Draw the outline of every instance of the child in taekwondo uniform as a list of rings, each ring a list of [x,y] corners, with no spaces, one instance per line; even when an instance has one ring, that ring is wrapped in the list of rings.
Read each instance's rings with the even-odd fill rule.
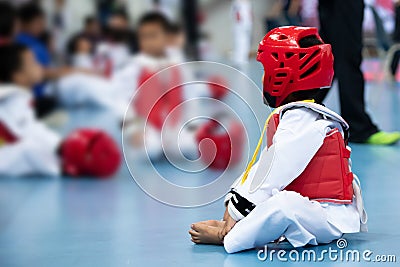
[[[63,138],[36,119],[33,108],[34,104],[31,88],[43,79],[43,72],[30,49],[22,45],[14,44],[0,46],[0,168],[0,176],[13,176],[34,175],[57,176],[62,174],[72,176],[83,176],[108,177],[114,174],[118,169],[121,159],[120,151],[116,143],[104,131],[93,129],[78,129],[74,131],[65,138]]]
[[[132,96],[135,96],[126,113],[124,128],[124,136],[127,137],[128,143],[138,148],[145,148],[149,157],[154,160],[162,158],[163,149],[174,152],[179,152],[175,145],[175,140],[179,132],[179,145],[184,155],[194,157],[199,153],[193,133],[185,127],[180,131],[183,116],[181,108],[177,108],[184,100],[183,86],[178,86],[182,80],[183,72],[174,67],[159,75],[155,75],[160,71],[181,62],[182,58],[178,56],[169,54],[169,31],[170,23],[164,15],[156,12],[150,12],[142,16],[138,23],[138,29],[139,53],[130,59],[125,67],[115,73],[112,78],[117,93],[129,103]],[[161,137],[164,128],[166,134]]]
[[[315,28],[289,26],[277,28],[269,32],[260,43],[257,58],[264,66],[263,91],[267,105],[276,108],[266,122],[261,138],[251,161],[245,171],[232,186],[225,199],[226,210],[222,221],[213,220],[193,223],[189,232],[194,243],[223,244],[228,253],[264,246],[270,242],[284,238],[295,247],[328,243],[339,238],[345,233],[353,233],[366,230],[367,217],[364,210],[358,178],[351,172],[350,155],[351,149],[346,145],[350,127],[340,116],[322,105],[314,103],[313,97],[321,89],[331,86],[333,75],[333,57],[330,44],[324,44]],[[262,150],[259,160],[255,163],[264,135],[267,139],[267,147]]]

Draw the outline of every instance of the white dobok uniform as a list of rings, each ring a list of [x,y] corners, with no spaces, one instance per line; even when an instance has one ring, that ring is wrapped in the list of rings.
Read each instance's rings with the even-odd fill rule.
[[[14,176],[33,175],[37,175],[56,176],[60,174],[60,166],[57,151],[61,140],[60,136],[49,129],[35,118],[34,111],[32,105],[33,101],[32,96],[28,90],[14,85],[2,85],[0,88],[0,123],[3,129],[14,136],[15,141],[11,142],[5,142],[0,135],[0,175]]]
[[[60,78],[49,86],[54,86],[57,98],[62,104],[69,107],[85,105],[104,108],[112,112],[118,117],[123,118],[127,106],[127,102],[123,98],[119,96],[111,80],[105,78],[94,74],[77,73],[73,73]]]
[[[229,233],[224,237],[224,246],[228,254],[252,248],[263,246],[284,236],[295,248],[309,244],[314,245],[321,243],[328,243],[341,237],[343,233],[353,233],[366,229],[366,214],[363,208],[361,193],[357,176],[353,181],[353,204],[342,204],[322,203],[310,200],[293,191],[287,191],[283,189],[302,173],[323,143],[327,133],[337,127],[343,136],[343,130],[339,120],[332,117],[324,117],[318,112],[306,107],[299,107],[294,109],[290,109],[283,113],[274,136],[272,146],[263,150],[257,163],[252,166],[246,181],[242,185],[240,176],[232,186],[240,195],[255,204],[255,208],[245,217],[240,218],[232,207],[231,192],[226,197],[226,202],[230,216],[238,221]]]
[[[112,67],[110,68],[111,74],[115,73],[115,72],[124,68],[126,64],[129,64],[129,60],[131,56],[128,46],[122,43],[102,42],[97,46],[94,57],[98,68],[102,68],[105,67],[103,64],[107,65],[112,64],[106,68]]]

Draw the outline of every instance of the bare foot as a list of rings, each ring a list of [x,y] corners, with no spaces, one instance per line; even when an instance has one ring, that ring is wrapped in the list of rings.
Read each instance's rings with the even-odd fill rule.
[[[197,244],[211,244],[222,245],[223,243],[223,237],[221,234],[222,227],[216,227],[212,226],[202,223],[196,223],[191,225],[191,230],[189,230],[189,234],[191,235],[191,241]]]
[[[197,222],[203,224],[210,226],[216,227],[220,227],[220,228],[224,227],[225,223],[224,221],[216,220],[205,220],[207,221],[203,221]]]

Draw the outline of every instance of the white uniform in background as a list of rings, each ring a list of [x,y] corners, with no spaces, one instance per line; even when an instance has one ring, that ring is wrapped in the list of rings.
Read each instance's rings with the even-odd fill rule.
[[[140,83],[139,79],[141,72],[145,69],[150,72],[155,73],[163,69],[178,63],[171,60],[167,57],[163,58],[155,58],[145,54],[140,53],[132,57],[128,58],[123,67],[123,68],[117,70],[113,73],[112,78],[113,85],[121,96],[129,101],[134,94]]]
[[[50,86],[54,86],[58,99],[63,105],[70,106],[75,106],[86,105],[105,108],[113,112],[114,114],[122,119],[124,115],[127,104],[123,99],[119,98],[115,88],[110,80],[100,76],[92,74],[78,73],[73,73],[59,79]]]
[[[287,110],[281,118],[276,132],[273,139],[273,146],[264,149],[261,153],[259,161],[252,167],[246,181],[241,185],[241,177],[231,186],[241,195],[257,206],[245,217],[237,222],[231,231],[224,237],[224,246],[228,254],[256,247],[261,247],[278,239],[283,236],[295,247],[303,246],[307,244],[315,245],[330,242],[341,237],[343,233],[354,233],[366,229],[366,216],[363,207],[360,189],[355,176],[353,184],[354,192],[352,204],[343,204],[321,203],[310,200],[293,191],[285,191],[284,188],[300,175],[312,159],[323,143],[327,133],[337,127],[343,136],[342,126],[339,121],[332,118],[322,118],[320,113],[305,107]],[[226,199],[228,203],[228,210],[233,219],[237,215],[234,210],[229,208],[231,204],[230,198],[233,194],[229,193]]]
[[[130,62],[131,54],[129,48],[126,44],[121,43],[102,42],[97,46],[94,57],[95,63],[97,69],[103,69],[103,71],[107,76],[111,76],[117,71],[122,69]]]
[[[72,56],[71,63],[72,67],[90,70],[95,70],[96,68],[92,55],[88,53],[77,53]]]
[[[234,0],[232,4],[233,28],[233,53],[232,58],[233,62],[239,65],[242,65],[248,62],[249,53],[251,44],[252,24],[252,6],[250,0]]]
[[[0,125],[2,129],[0,133],[0,175],[14,176],[31,175],[29,174],[55,176],[60,175],[60,166],[57,152],[61,139],[58,135],[49,129],[35,118],[33,107],[33,100],[31,95],[28,90],[23,88],[12,85],[2,85],[0,88]],[[7,140],[6,136],[11,136],[13,140]]]

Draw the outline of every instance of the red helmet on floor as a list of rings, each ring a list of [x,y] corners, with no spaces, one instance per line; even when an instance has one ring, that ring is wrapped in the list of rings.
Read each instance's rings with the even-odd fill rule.
[[[113,139],[103,131],[94,129],[78,129],[67,136],[61,146],[61,157],[63,170],[67,175],[76,176],[84,175],[98,177],[107,177],[113,175],[119,168],[121,161],[121,154],[119,148]]]
[[[318,33],[317,28],[305,27],[290,26],[286,27],[279,27],[268,32],[259,45],[257,59],[264,66],[263,89],[264,95],[269,105],[273,107],[280,106],[287,96],[294,92],[319,88],[330,87],[331,85],[334,73],[333,66],[333,57],[330,44],[324,44]]]
[[[230,124],[228,129],[223,128],[216,120],[211,120],[200,127],[196,135],[196,139],[198,143],[201,154],[201,158],[204,163],[210,163],[209,168],[225,170],[228,166],[228,165],[233,166],[239,162],[242,155],[244,135],[244,128],[239,122],[233,121]],[[209,139],[213,142],[200,142],[204,139]]]

